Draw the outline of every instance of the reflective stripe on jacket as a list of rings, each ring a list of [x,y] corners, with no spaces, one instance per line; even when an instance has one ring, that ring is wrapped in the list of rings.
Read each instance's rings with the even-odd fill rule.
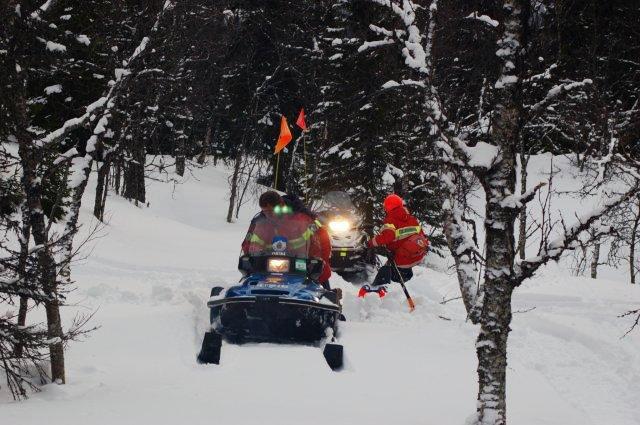
[[[388,213],[385,219],[380,233],[371,240],[371,246],[384,246],[392,252],[394,260],[399,267],[410,267],[418,263],[422,258],[419,259],[406,257],[399,252],[399,249],[402,245],[405,239],[413,235],[420,234],[424,235],[421,225],[415,217],[411,215],[405,207],[398,207]]]

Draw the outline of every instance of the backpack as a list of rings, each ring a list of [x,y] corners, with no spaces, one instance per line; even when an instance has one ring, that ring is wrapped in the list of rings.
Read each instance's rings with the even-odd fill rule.
[[[406,238],[402,242],[396,251],[396,253],[401,255],[406,258],[415,259],[415,261],[419,261],[423,257],[425,256],[428,250],[429,246],[429,240],[425,235],[421,233],[417,233]]]

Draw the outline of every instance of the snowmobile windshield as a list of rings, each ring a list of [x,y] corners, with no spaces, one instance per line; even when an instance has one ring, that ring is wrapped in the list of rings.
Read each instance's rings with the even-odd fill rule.
[[[297,213],[284,206],[277,207],[267,215],[257,220],[250,236],[250,241],[248,251],[248,255],[286,255],[301,258],[307,258],[320,257],[320,243],[318,233],[319,226],[313,218],[303,213]]]
[[[316,206],[315,210],[318,216],[327,227],[330,234],[339,234],[346,235],[354,228],[358,227],[361,221],[361,217],[351,199],[347,193],[340,191],[331,191],[326,194]]]
[[[352,201],[350,196],[345,192],[339,191],[331,191],[324,195],[322,199],[316,209],[319,211],[330,210],[335,210],[345,212],[355,212],[356,209]]]

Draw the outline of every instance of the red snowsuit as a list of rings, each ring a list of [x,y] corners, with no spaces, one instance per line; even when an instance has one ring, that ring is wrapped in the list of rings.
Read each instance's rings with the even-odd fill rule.
[[[394,261],[398,267],[405,268],[409,268],[419,263],[424,257],[428,248],[428,240],[422,229],[418,220],[408,212],[404,206],[399,206],[388,212],[385,218],[383,227],[379,234],[369,241],[369,246],[384,246],[392,252]],[[415,243],[413,235],[421,235],[425,244],[423,252],[416,254],[413,244]]]
[[[321,283],[327,281],[331,275],[330,261],[331,253],[331,247],[330,238],[327,231],[318,220],[302,212],[296,212],[291,219],[297,223],[298,227],[295,232],[297,237],[307,234],[302,238],[306,240],[308,249],[307,254],[309,258],[319,258],[323,260],[323,269],[318,279]]]
[[[323,271],[318,280],[325,283],[331,276],[330,262],[331,250],[330,238],[327,231],[322,226],[320,222],[301,212],[290,215],[275,217],[257,216],[252,222],[242,246],[243,253],[255,253],[271,250],[271,241],[276,236],[281,236],[287,239],[289,254],[323,259]]]

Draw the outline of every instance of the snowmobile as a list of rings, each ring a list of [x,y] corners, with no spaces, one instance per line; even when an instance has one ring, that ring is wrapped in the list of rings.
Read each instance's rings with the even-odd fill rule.
[[[368,250],[366,242],[368,238],[362,218],[347,193],[338,191],[333,191],[327,193],[314,209],[328,231],[332,243],[331,269],[346,280],[355,283],[360,283],[367,280],[369,270],[376,266],[376,257]]]
[[[198,359],[198,363],[219,364],[223,339],[230,343],[263,342],[317,344],[325,340],[330,340],[324,345],[323,354],[330,368],[338,371],[343,365],[343,346],[334,342],[339,320],[344,320],[340,298],[341,292],[324,289],[317,280],[322,271],[323,263],[321,259],[310,258],[306,250],[293,246],[296,241],[289,241],[285,236],[275,235],[269,248],[260,248],[240,257],[238,268],[243,276],[238,285],[225,289],[215,286],[211,291],[211,296],[207,303],[210,310],[210,330],[205,333]],[[259,239],[260,227],[264,228],[263,223],[257,225],[252,238]],[[283,223],[276,223],[276,228]]]

